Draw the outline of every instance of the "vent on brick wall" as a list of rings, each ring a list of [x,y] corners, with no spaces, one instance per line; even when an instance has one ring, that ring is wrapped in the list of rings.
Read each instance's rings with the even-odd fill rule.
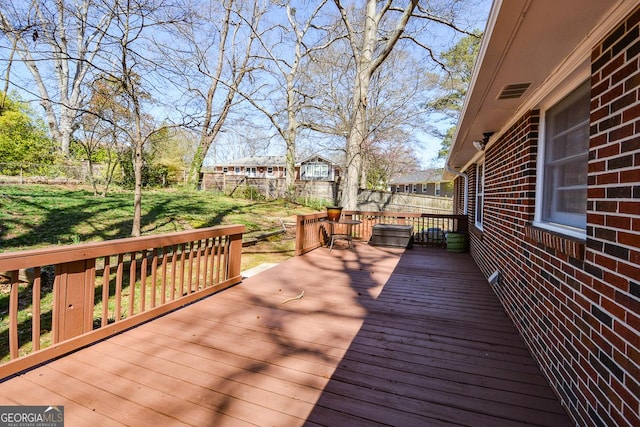
[[[530,87],[531,83],[520,83],[518,84],[512,84],[504,86],[498,97],[499,100],[510,99],[515,99],[521,97],[526,91]]]

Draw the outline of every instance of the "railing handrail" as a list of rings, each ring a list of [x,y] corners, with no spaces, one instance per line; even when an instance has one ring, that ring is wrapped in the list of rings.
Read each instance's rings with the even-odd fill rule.
[[[174,245],[196,240],[206,237],[210,238],[219,237],[226,235],[243,234],[245,229],[244,225],[232,225],[230,226],[217,226],[193,230],[181,231],[157,235],[124,238],[104,241],[83,243],[64,246],[56,246],[13,252],[0,253],[0,272],[28,268],[37,265],[49,265],[94,258],[147,249],[154,247],[161,247]]]
[[[466,233],[468,230],[467,219],[467,215],[428,213],[396,212],[374,211],[350,211],[342,210],[342,216],[346,218],[353,218],[363,220],[363,224],[352,227],[352,231],[354,239],[367,239],[371,236],[364,234],[371,233],[371,229],[365,224],[370,220],[375,223],[379,220],[395,220],[401,223],[405,221],[411,221],[412,225],[416,226],[415,222],[423,219],[444,220],[451,221],[455,229],[454,231]],[[319,247],[323,244],[323,236],[326,236],[327,231],[322,224],[322,220],[327,217],[326,211],[317,213],[297,216],[296,249],[296,255],[301,255]]]
[[[0,271],[9,278],[10,288],[8,313],[8,342],[10,361],[0,364],[0,379],[37,365],[135,326],[242,281],[241,262],[243,225],[230,225],[134,238],[52,247],[0,254]],[[54,266],[53,303],[44,306],[50,313],[51,329],[43,329],[51,335],[51,344],[41,349],[41,291],[44,279],[41,273],[46,266]],[[32,337],[29,342],[18,330],[26,321],[19,321],[19,292],[28,288],[32,295],[31,320]],[[19,278],[19,272],[33,268],[33,278],[26,285]],[[25,354],[19,354],[22,345],[30,343],[33,347]]]

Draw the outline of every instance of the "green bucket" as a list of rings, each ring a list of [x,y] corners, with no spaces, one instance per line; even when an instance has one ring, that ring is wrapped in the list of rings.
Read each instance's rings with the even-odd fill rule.
[[[463,233],[459,233],[449,232],[446,237],[447,241],[447,251],[459,253],[460,252],[466,252],[467,248],[467,236]]]

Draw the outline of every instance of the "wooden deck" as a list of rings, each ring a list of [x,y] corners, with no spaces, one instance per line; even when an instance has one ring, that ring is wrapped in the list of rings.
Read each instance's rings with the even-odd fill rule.
[[[454,254],[435,248],[416,248],[407,251],[356,244],[356,251],[320,248],[251,277],[236,286],[150,322],[8,380],[0,384],[0,404],[64,405],[67,425],[194,426],[299,426],[303,425],[352,426],[392,425],[397,426],[570,426],[570,422],[469,254]],[[303,298],[282,303],[304,291]]]

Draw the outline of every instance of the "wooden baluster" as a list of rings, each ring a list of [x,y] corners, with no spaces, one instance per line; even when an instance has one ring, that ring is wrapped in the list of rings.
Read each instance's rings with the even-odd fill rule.
[[[157,304],[157,289],[158,291],[157,282],[158,256],[158,249],[154,248],[152,252],[151,280],[151,308],[155,308]]]
[[[41,267],[34,267],[34,278],[32,290],[32,350],[37,352],[40,348],[41,320]]]
[[[179,283],[180,289],[179,297],[180,296],[181,297],[185,295],[184,284],[185,268],[186,256],[186,243],[184,243],[180,245],[181,252],[180,257]]]
[[[177,265],[178,249],[179,245],[173,245],[172,248],[171,275],[172,273],[171,288],[171,301],[175,300],[176,296],[177,280],[177,271],[178,267]]]
[[[191,294],[193,290],[193,266],[194,258],[195,242],[191,241],[189,244],[188,268],[187,281],[187,288],[186,293]]]
[[[196,271],[195,275],[196,279],[195,290],[196,291],[205,287],[205,285],[202,280],[200,276],[201,270],[201,264],[202,258],[201,254],[202,248],[202,240],[198,240],[197,244],[196,263]]]
[[[115,304],[115,309],[114,316],[115,322],[121,321],[122,316],[122,289],[123,281],[124,259],[124,254],[118,254],[118,262],[116,276]]]
[[[108,324],[109,312],[108,313],[109,305],[110,277],[110,256],[106,255],[104,258],[103,276],[102,285],[102,317],[101,322],[102,328]]]
[[[140,281],[140,307],[139,312],[143,312],[146,310],[147,290],[147,269],[148,263],[147,254],[147,250],[143,250],[141,253]]]
[[[203,281],[204,287],[208,287],[209,285],[208,278],[209,280],[209,262],[211,239],[206,238],[208,239],[205,240],[204,246],[205,245],[204,249],[203,262],[203,275],[204,273]]]
[[[166,304],[167,291],[166,286],[167,288],[167,274],[168,252],[167,247],[162,247],[162,267],[161,290],[161,304]]]
[[[10,355],[11,359],[16,359],[19,355],[18,314],[19,306],[19,279],[18,271],[14,269],[11,274],[9,309],[9,341]]]
[[[137,252],[131,252],[130,255],[129,281],[129,304],[128,317],[130,317],[134,314],[135,304],[136,279],[137,277]]]

